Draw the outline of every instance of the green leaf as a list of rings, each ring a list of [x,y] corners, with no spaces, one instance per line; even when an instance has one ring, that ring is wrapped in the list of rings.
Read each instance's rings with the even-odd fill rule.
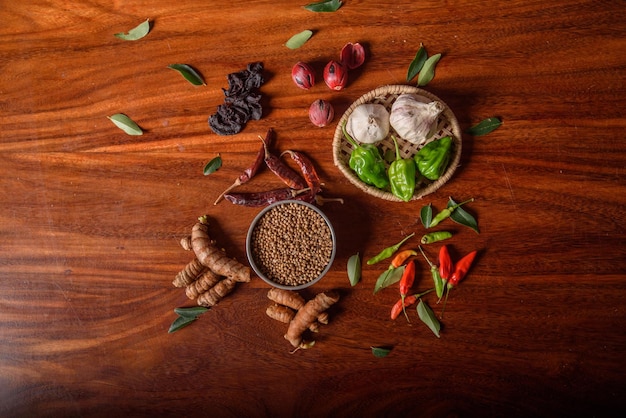
[[[129,135],[142,135],[143,133],[142,129],[131,119],[127,116],[123,114],[119,113],[111,116],[106,117],[111,120],[115,125]]]
[[[417,52],[414,59],[413,59],[408,68],[407,77],[407,81],[411,80],[420,72],[426,61],[427,57],[427,52],[423,44],[420,44],[420,47]]]
[[[209,175],[218,170],[222,165],[222,160],[220,156],[221,155],[218,155],[207,163],[204,168],[203,172],[205,176]]]
[[[201,75],[193,68],[189,65],[185,64],[171,64],[167,67],[179,72],[184,78],[192,84],[198,86],[202,85],[206,85],[206,84]]]
[[[198,307],[180,308],[175,308],[174,311],[177,314],[182,317],[190,317],[195,318],[200,315],[208,311],[208,308],[199,306]]]
[[[424,86],[428,84],[434,77],[435,73],[435,68],[437,64],[441,57],[441,54],[439,53],[428,58],[425,62],[419,74],[418,79],[418,86]]]
[[[315,3],[311,3],[307,5],[302,6],[307,10],[314,12],[334,12],[338,10],[342,5],[342,1],[338,0],[327,0]]]
[[[466,133],[470,135],[477,136],[485,135],[493,131],[501,126],[502,122],[499,118],[495,117],[492,117],[485,119],[467,130]]]
[[[417,306],[417,312],[419,317],[422,322],[426,324],[437,337],[440,338],[440,331],[441,325],[439,321],[430,307],[424,302],[420,298],[420,300]]]
[[[431,205],[429,202],[429,204],[423,207],[422,208],[420,212],[420,216],[423,226],[427,229],[429,228],[432,221],[433,214]]]
[[[361,276],[361,262],[360,257],[358,253],[349,258],[347,265],[347,272],[348,276],[351,286],[355,286],[360,280]]]
[[[478,225],[476,219],[461,206],[459,206],[451,212],[450,218],[455,222],[464,226],[466,226],[472,229],[477,233],[479,233]],[[458,205],[450,196],[447,206],[449,208],[453,206]]]
[[[383,358],[387,356],[390,352],[392,349],[392,347],[387,347],[389,346],[383,347],[379,347],[371,346],[371,350],[373,355],[378,358]]]
[[[117,33],[113,35],[116,37],[125,40],[129,41],[133,41],[138,40],[144,37],[149,33],[150,29],[150,23],[149,18],[145,21],[134,28],[130,30],[126,33]]]
[[[193,317],[179,316],[171,325],[168,331],[168,333],[172,333],[177,331],[189,325],[197,319],[196,315]]]
[[[375,285],[374,294],[382,289],[400,281],[404,271],[405,267],[404,265],[396,268],[392,267],[388,269],[379,276]]]
[[[305,30],[293,36],[285,43],[286,47],[290,49],[296,49],[300,47],[306,43],[314,33],[310,30]]]

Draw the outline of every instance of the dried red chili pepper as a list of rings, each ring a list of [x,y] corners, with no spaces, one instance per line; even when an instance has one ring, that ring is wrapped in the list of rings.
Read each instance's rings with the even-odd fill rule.
[[[290,199],[298,199],[300,195],[304,194],[309,191],[306,189],[296,190],[289,188],[280,188],[282,189],[277,189],[260,192],[240,193],[228,193],[224,195],[224,198],[234,204],[252,207],[266,206],[275,202]]]
[[[321,183],[318,175],[316,171],[315,167],[312,162],[307,156],[300,152],[289,150],[285,150],[281,155],[285,154],[289,154],[292,160],[299,166],[303,176],[307,184],[310,189],[312,194],[315,195],[321,190]]]
[[[293,189],[302,189],[307,187],[303,179],[277,156],[271,153],[269,149],[269,145],[264,142],[264,147],[265,155],[264,159],[266,166],[288,186]]]
[[[415,264],[413,260],[410,260],[407,264],[400,282],[399,286],[402,303],[404,304],[404,301],[409,291],[413,284],[415,277]],[[403,304],[403,310],[408,322],[410,321],[406,312],[405,306]]]
[[[245,183],[255,176],[258,171],[261,167],[264,161],[265,153],[265,145],[262,145],[258,151],[255,159],[253,163],[247,168],[243,172],[235,181],[232,185],[228,187],[225,191],[220,194],[214,203],[215,206],[223,199],[224,195],[228,193],[235,188]],[[267,133],[265,138],[263,142],[269,147],[273,143],[275,136],[273,129],[270,128]]]

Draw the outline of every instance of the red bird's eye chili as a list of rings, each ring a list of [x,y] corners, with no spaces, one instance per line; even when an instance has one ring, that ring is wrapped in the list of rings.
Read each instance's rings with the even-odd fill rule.
[[[446,286],[446,296],[442,310],[441,316],[443,319],[443,315],[447,301],[450,289],[458,285],[461,280],[465,277],[471,266],[477,254],[476,249],[463,257],[457,262],[454,271],[450,276]]]
[[[428,258],[420,246],[418,248],[429,265],[434,284],[434,288],[438,297],[440,298],[443,296],[444,284],[442,279],[439,273],[437,266],[432,263]]]
[[[413,284],[415,277],[415,264],[413,260],[410,260],[407,264],[399,285],[400,294],[404,312],[408,322],[410,322],[408,315],[405,308],[404,303],[406,297]]]
[[[269,149],[269,145],[263,141],[265,154],[264,159],[266,166],[290,188],[295,189],[302,189],[306,187],[306,184],[300,176],[277,156],[271,153]]]
[[[214,203],[215,206],[225,197],[223,196],[235,188],[245,183],[254,177],[264,162],[265,154],[265,143],[269,147],[273,143],[275,136],[273,129],[270,128],[267,133],[262,145],[258,151],[254,162],[247,168],[243,172],[235,181],[232,185],[228,187],[225,191],[220,194]]]
[[[430,289],[426,291],[419,294],[411,295],[407,296],[404,300],[400,299],[393,305],[391,312],[391,320],[395,320],[404,309],[414,304],[418,299],[427,294],[433,291],[435,289]]]
[[[447,247],[448,246],[444,245],[440,248],[439,255],[439,273],[445,284],[448,280],[453,270],[453,263]]]
[[[311,160],[307,156],[300,152],[290,150],[286,150],[281,154],[289,154],[292,160],[294,160],[298,165],[307,184],[310,189],[312,194],[315,195],[320,192],[321,188],[320,180],[315,168]]]

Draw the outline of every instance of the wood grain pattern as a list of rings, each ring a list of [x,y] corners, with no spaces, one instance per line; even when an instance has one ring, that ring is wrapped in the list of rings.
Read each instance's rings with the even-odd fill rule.
[[[626,316],[625,167],[626,27],[621,0],[508,1],[346,1],[337,13],[314,14],[289,1],[210,2],[25,0],[3,4],[0,10],[0,337],[0,417],[142,416],[291,417],[357,416],[480,417],[622,416],[626,409]],[[212,202],[254,158],[260,139],[270,127],[277,131],[277,148],[303,150],[316,162],[327,195],[345,198],[345,203],[322,206],[337,231],[338,253],[329,275],[302,296],[333,288],[342,296],[311,350],[289,354],[284,325],[265,317],[267,285],[258,278],[238,286],[235,292],[185,330],[168,335],[175,307],[192,305],[183,292],[170,283],[192,256],[178,245],[200,215],[207,213],[219,222],[210,226],[212,235],[229,254],[244,261],[246,228],[259,210]],[[430,53],[444,54],[429,89],[454,110],[463,130],[489,116],[501,116],[504,126],[483,138],[464,135],[462,162],[449,184],[420,202],[401,204],[373,199],[353,187],[332,163],[331,143],[335,125],[315,129],[307,119],[308,105],[318,97],[332,101],[338,118],[354,99],[383,84],[405,84],[406,69],[422,41]],[[397,294],[391,289],[372,295],[374,281],[387,264],[364,267],[362,283],[351,289],[344,266],[356,251],[367,258],[411,232],[422,233],[418,210],[429,202],[441,209],[449,196],[476,198],[470,209],[478,217],[481,233],[449,224],[456,233],[451,243],[454,258],[478,248],[477,266],[449,299],[440,340],[414,317],[413,324],[387,319]],[[211,133],[206,121],[222,101],[228,74],[258,60],[265,64],[266,82],[262,87],[264,116],[234,137],[221,137]],[[330,92],[321,79],[322,68],[349,41],[367,46],[366,65],[351,73],[347,89]],[[298,90],[289,77],[293,63],[307,60],[318,70],[318,83],[311,91]],[[129,115],[147,132],[138,138],[124,135],[106,117],[119,112]],[[201,72],[208,86],[195,88],[166,66],[186,62]],[[153,31],[143,40],[127,43],[114,37],[150,17]],[[308,28],[316,33],[304,47],[291,51],[282,46],[291,35]],[[240,190],[261,190],[281,186],[273,175],[263,172]],[[201,175],[204,164],[219,153],[224,167],[207,177]],[[420,261],[416,289],[431,285],[427,266]],[[374,358],[370,346],[393,346],[388,358]]]

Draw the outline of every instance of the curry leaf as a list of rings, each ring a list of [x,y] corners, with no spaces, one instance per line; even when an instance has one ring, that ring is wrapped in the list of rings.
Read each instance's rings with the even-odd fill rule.
[[[207,163],[204,168],[203,172],[205,176],[209,175],[218,170],[222,165],[222,160],[220,156],[218,155]]]
[[[355,286],[360,280],[361,276],[361,262],[360,257],[358,253],[349,258],[347,265],[347,272],[348,276],[351,286]]]
[[[138,40],[144,37],[149,33],[150,29],[150,23],[148,18],[147,20],[130,30],[126,33],[117,33],[113,35],[116,37],[125,40],[131,41]]]
[[[440,53],[430,57],[425,61],[423,66],[419,74],[418,79],[418,86],[424,86],[428,84],[434,77],[435,73],[435,68],[437,64],[441,57]]]
[[[417,52],[414,59],[412,61],[409,66],[407,74],[407,81],[412,80],[420,71],[424,65],[427,58],[427,52],[423,44],[420,44],[420,47]]]
[[[430,307],[424,302],[420,298],[420,300],[417,306],[417,312],[419,317],[422,322],[426,324],[437,337],[440,338],[440,331],[441,325],[439,321]]]
[[[305,9],[314,12],[334,12],[338,10],[342,5],[342,1],[338,0],[326,0],[321,2],[311,3],[304,6]]]
[[[478,225],[476,219],[469,213],[460,206],[451,212],[450,218],[457,223],[468,227],[472,229],[477,233],[479,233]],[[450,196],[447,206],[449,208],[457,204]]]
[[[179,72],[184,78],[192,84],[197,86],[202,85],[206,85],[201,75],[192,67],[186,64],[171,64],[167,67]]]
[[[503,123],[500,119],[496,117],[491,117],[481,121],[481,122],[470,128],[466,131],[469,135],[478,136],[485,135],[491,132],[499,127]]]
[[[430,202],[429,204],[423,207],[422,208],[420,212],[420,216],[422,223],[427,230],[429,228],[432,221],[432,208]]]
[[[175,308],[174,311],[177,314],[182,317],[191,317],[195,318],[201,314],[205,313],[208,309],[208,308],[200,306],[196,307],[182,308]]]
[[[189,317],[179,316],[171,325],[168,331],[168,333],[172,333],[177,331],[189,325],[197,319],[197,317]]]
[[[399,266],[401,267],[394,268],[392,267],[388,269],[379,276],[375,285],[374,294],[382,289],[400,281],[404,271],[405,266]]]
[[[301,32],[292,36],[285,44],[286,47],[290,49],[296,49],[300,47],[306,43],[314,33],[310,30],[305,30]]]
[[[392,349],[393,348],[388,346],[380,347],[371,346],[371,350],[373,355],[378,358],[382,358],[388,356]]]
[[[108,117],[115,125],[129,135],[142,135],[143,133],[142,129],[131,119],[127,116],[123,114],[119,113]]]

